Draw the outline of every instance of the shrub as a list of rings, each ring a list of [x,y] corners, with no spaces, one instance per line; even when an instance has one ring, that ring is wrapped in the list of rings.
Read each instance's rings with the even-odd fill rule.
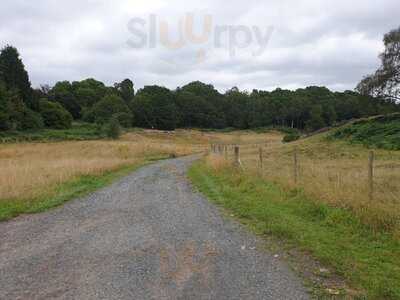
[[[120,123],[119,122],[117,117],[115,116],[113,116],[108,123],[108,124],[105,125],[105,132],[107,136],[108,137],[112,139],[117,139],[120,137],[121,133]]]
[[[40,112],[44,122],[45,126],[56,129],[67,129],[71,127],[73,119],[71,114],[60,104],[56,102],[51,102],[44,99],[40,101]]]
[[[300,135],[299,133],[293,132],[294,133],[290,133],[284,136],[283,141],[284,143],[288,143],[300,139]]]

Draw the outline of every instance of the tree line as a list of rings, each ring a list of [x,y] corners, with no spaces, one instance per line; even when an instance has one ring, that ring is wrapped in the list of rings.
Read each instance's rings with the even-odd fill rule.
[[[181,128],[222,129],[226,128],[249,129],[264,127],[288,127],[312,131],[346,120],[400,111],[400,105],[396,102],[396,98],[377,93],[377,87],[371,76],[361,82],[357,91],[334,92],[324,87],[313,86],[292,91],[279,88],[273,91],[254,90],[250,92],[242,91],[235,87],[221,94],[213,85],[195,81],[174,90],[155,85],[146,87],[135,91],[133,82],[128,78],[110,87],[94,79],[71,82],[67,81],[57,82],[53,87],[45,86],[33,90],[26,70],[17,49],[7,45],[0,53],[0,130],[30,130],[46,127],[59,129],[70,128],[73,121],[84,121],[101,125],[107,124],[111,120],[117,120],[122,127],[137,127],[166,130]],[[400,33],[393,32],[385,36],[385,45],[390,48],[382,57],[384,66],[380,70],[390,70],[392,75],[398,76],[399,65],[398,60],[389,60],[388,55],[395,53],[394,47],[399,53]],[[391,82],[391,91],[398,92],[393,88],[396,77]],[[394,61],[396,65],[390,68],[389,63]],[[372,81],[375,85],[368,89]],[[382,89],[388,91],[387,84]],[[381,85],[383,79],[379,77]]]

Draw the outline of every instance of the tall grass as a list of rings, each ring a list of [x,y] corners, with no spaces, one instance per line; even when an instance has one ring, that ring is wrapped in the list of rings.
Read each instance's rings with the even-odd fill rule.
[[[260,176],[271,182],[277,183],[289,189],[302,189],[310,199],[337,207],[350,210],[365,224],[369,225],[373,230],[389,232],[400,239],[400,151],[376,150],[376,157],[374,173],[374,200],[369,200],[368,179],[368,156],[369,150],[361,146],[351,146],[343,142],[330,142],[325,139],[325,135],[321,135],[289,144],[283,144],[280,136],[275,134],[270,136],[265,144],[257,145],[240,142],[241,161],[246,172],[255,176]],[[299,168],[299,181],[295,185],[294,178],[294,163],[293,154],[295,146],[298,148]],[[262,145],[264,160],[264,167],[262,172],[259,167],[259,149]],[[233,151],[229,150],[228,160],[233,160]],[[209,163],[213,164],[214,159],[209,159]],[[241,140],[237,136],[236,140]]]
[[[130,133],[124,136],[122,140],[114,141],[103,140],[99,141],[85,141],[50,143],[36,143],[6,144],[0,145],[0,202],[5,199],[30,199],[52,191],[56,186],[80,176],[101,174],[107,171],[116,170],[124,166],[137,164],[149,159],[160,157],[175,157],[190,154],[204,150],[207,144],[207,138],[200,139],[201,134],[196,132],[180,133],[175,134],[142,132],[143,133]]]

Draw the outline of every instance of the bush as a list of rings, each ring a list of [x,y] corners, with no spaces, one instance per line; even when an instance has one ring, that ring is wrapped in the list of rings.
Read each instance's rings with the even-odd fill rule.
[[[113,116],[105,127],[105,130],[106,136],[112,139],[119,139],[121,132],[120,124],[118,120],[117,116]]]
[[[290,133],[286,135],[285,135],[283,139],[284,144],[285,143],[288,143],[300,139],[300,134],[298,133]]]
[[[51,102],[46,100],[40,100],[40,112],[46,127],[57,129],[66,129],[71,128],[73,118],[71,114],[60,104],[55,102]]]

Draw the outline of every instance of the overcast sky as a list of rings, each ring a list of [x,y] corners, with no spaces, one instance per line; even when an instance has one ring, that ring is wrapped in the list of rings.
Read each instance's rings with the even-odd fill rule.
[[[11,44],[19,49],[33,85],[50,84],[63,80],[73,81],[88,78],[95,78],[109,84],[128,78],[133,80],[137,89],[151,83],[174,88],[195,80],[214,84],[221,92],[233,86],[250,91],[255,88],[271,90],[277,87],[294,89],[311,85],[324,85],[334,90],[352,89],[363,76],[374,71],[379,63],[377,56],[383,48],[382,39],[384,33],[399,26],[400,12],[398,0],[251,0],[231,1],[205,0],[200,1],[168,0],[36,0],[2,0],[0,14],[0,40],[2,45]],[[193,41],[185,30],[188,12],[194,15],[194,33],[198,38],[204,32],[205,39]],[[203,30],[206,17],[209,21],[208,31]],[[179,40],[183,41],[171,50],[171,44]],[[223,32],[223,26],[230,26],[230,31]],[[240,49],[233,48],[235,39]],[[259,38],[269,43],[260,45]]]

